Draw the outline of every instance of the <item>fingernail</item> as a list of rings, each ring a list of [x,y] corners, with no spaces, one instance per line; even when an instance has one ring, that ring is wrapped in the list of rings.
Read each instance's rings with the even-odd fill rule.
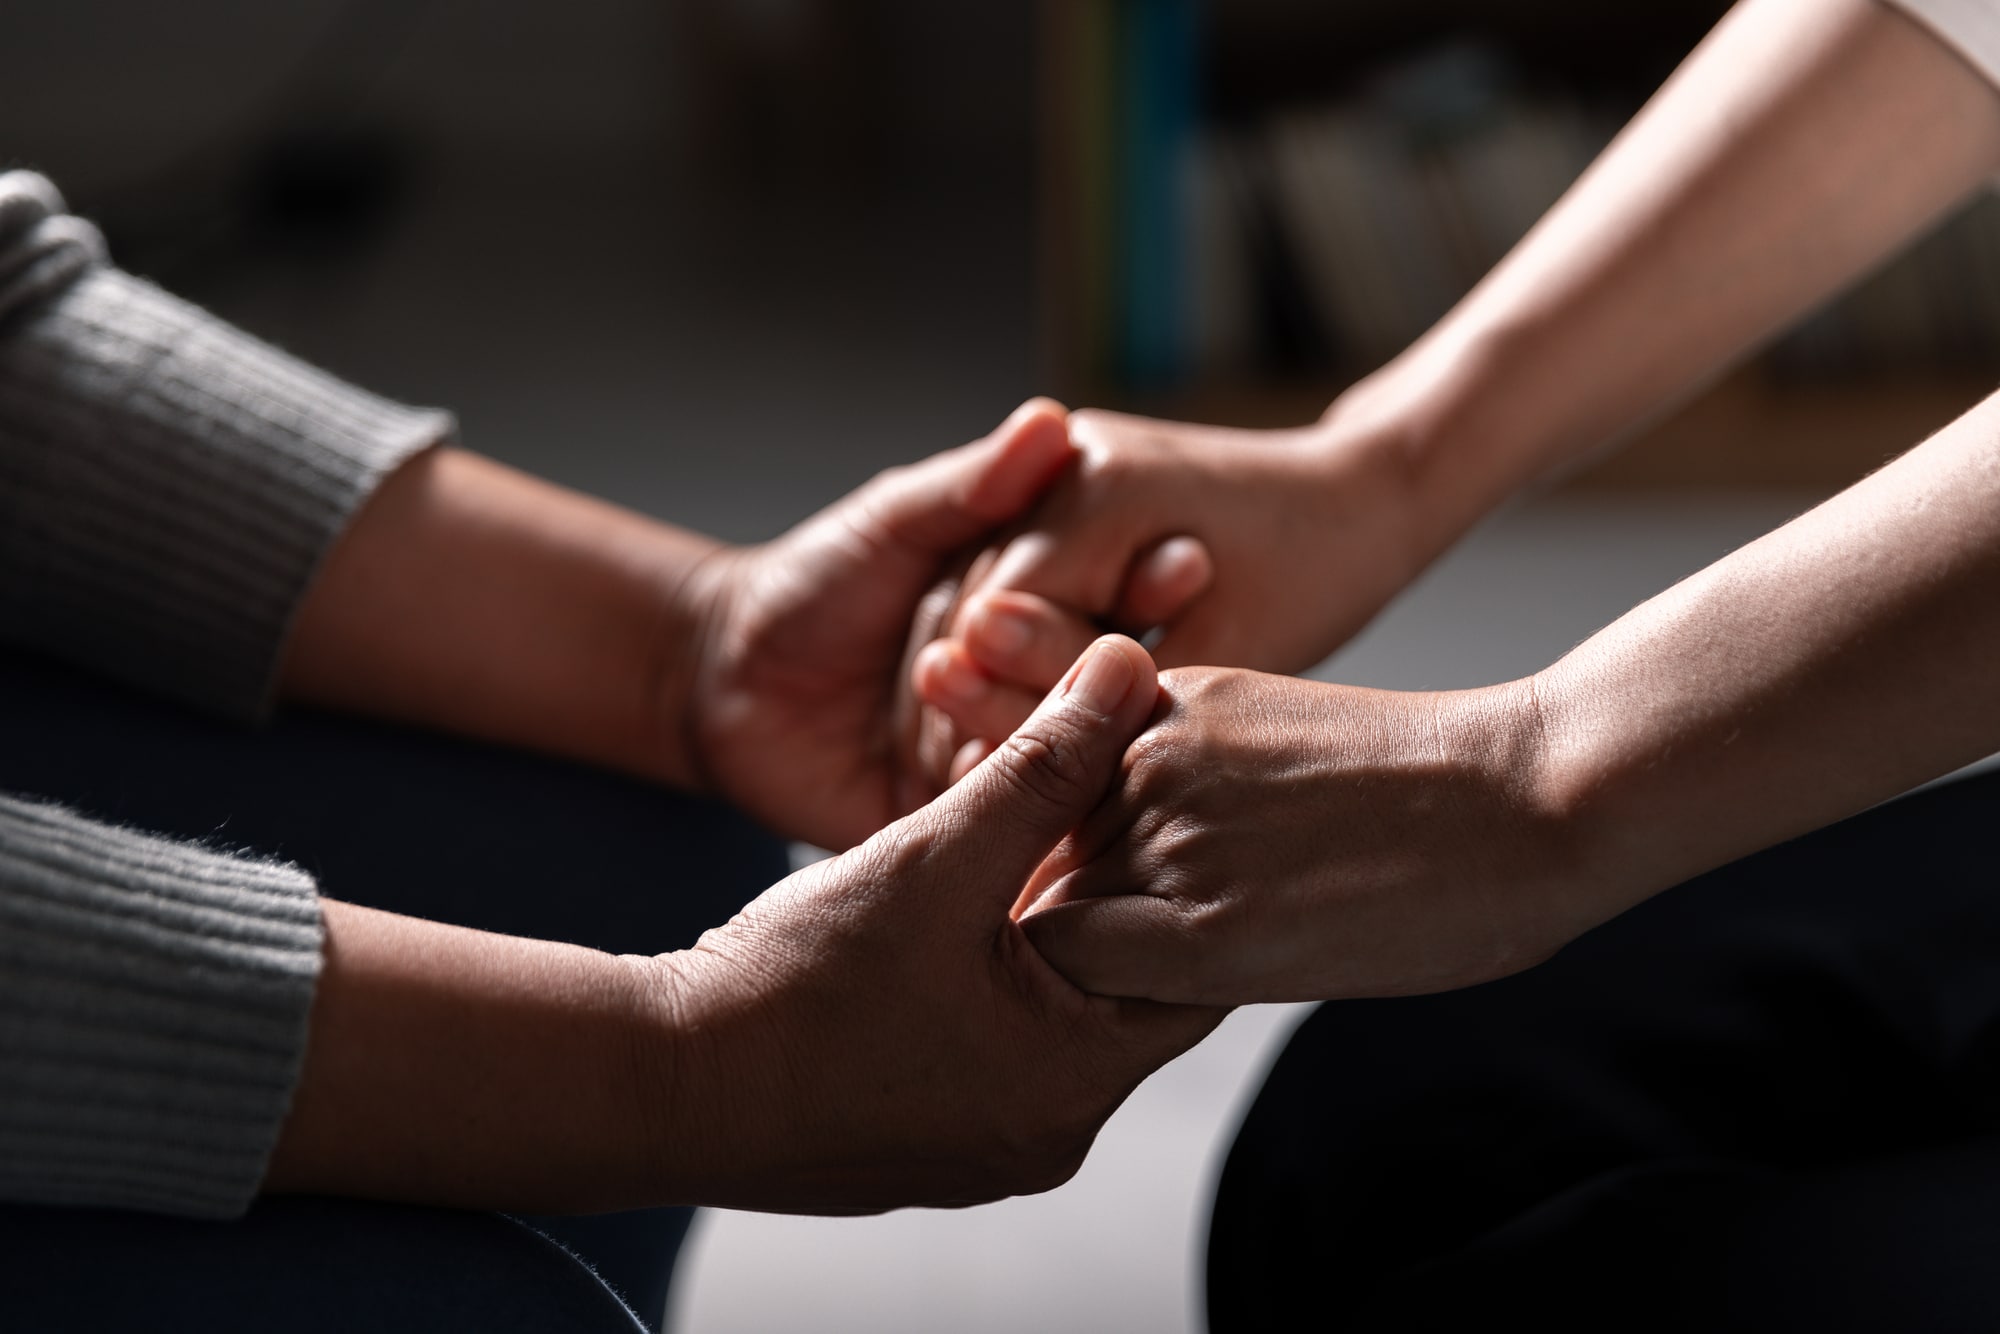
[[[1026,617],[1015,611],[989,605],[982,608],[975,629],[979,642],[992,656],[1005,659],[1013,659],[1024,653],[1031,643],[1035,628]]]
[[[1115,712],[1130,691],[1134,680],[1134,671],[1127,656],[1116,648],[1102,643],[1091,646],[1065,691],[1067,697],[1101,715],[1108,716]]]
[[[951,659],[934,669],[933,680],[940,692],[955,701],[968,704],[977,702],[987,694],[989,687],[988,679],[977,670],[955,659]]]

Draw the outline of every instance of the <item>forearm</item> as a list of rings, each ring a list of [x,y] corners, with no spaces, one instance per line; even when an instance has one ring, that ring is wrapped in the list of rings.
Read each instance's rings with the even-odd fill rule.
[[[1438,693],[1375,691],[1213,668],[1186,669],[1162,679],[1171,706],[1128,754],[1119,790],[1041,870],[1026,930],[1039,952],[1080,986],[1103,994],[1216,1004],[1394,995],[1473,985],[1533,966],[1594,926],[1689,877],[1856,812],[2000,749],[2000,700],[1992,670],[2000,655],[2000,395],[1871,478],[1639,607],[1535,676],[1490,687]]]
[[[673,1043],[635,962],[572,946],[484,933],[327,901],[325,964],[313,1006],[304,1070],[265,1182],[268,1191],[325,1193],[468,1207],[588,1211],[671,1202],[677,1197],[669,1166],[674,1115],[650,1095],[671,1086]]]
[[[1996,396],[1868,480],[1636,609],[1533,680],[1542,711],[1544,788],[1574,829],[1584,875],[1578,913],[1597,920],[1688,876],[1847,815],[2000,749],[2000,694],[1993,689],[1993,663],[2000,658],[2000,398]]]
[[[1747,0],[1736,7],[1530,235],[1424,339],[1333,408],[1333,412],[1397,420],[1429,545],[1439,549],[1506,494],[1655,415],[1931,225],[2000,165],[2000,95],[1941,40],[1879,0]]]
[[[1137,644],[1107,638],[1022,730],[962,785],[851,851],[801,869],[681,953],[645,959],[479,933],[331,902],[325,908],[327,944],[301,1079],[265,1187],[472,1206],[588,1211],[673,1202],[823,1212],[977,1202],[1057,1184],[1073,1172],[1105,1117],[1146,1074],[1205,1034],[1219,1014],[1122,1007],[1075,991],[1027,946],[1008,914],[1030,873],[1103,796],[1127,748],[1155,712],[1157,679]]]
[[[300,610],[283,663],[279,688],[285,698],[382,716],[556,753],[682,785],[695,782],[685,714],[704,609],[694,574],[718,544],[543,482],[463,451],[444,449],[416,458],[383,483],[336,545]]]

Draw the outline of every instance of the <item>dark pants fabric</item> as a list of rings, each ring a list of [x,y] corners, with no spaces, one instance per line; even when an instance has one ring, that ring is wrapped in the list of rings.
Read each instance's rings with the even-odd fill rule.
[[[2000,774],[1926,790],[1692,881],[1593,931],[1540,968],[1474,989],[1428,997],[1324,1004],[1291,1038],[1240,1130],[1217,1188],[1208,1249],[1208,1320],[1216,1334],[1300,1327],[1376,1331],[1488,1328],[1513,1317],[1538,1330],[2000,1331],[2000,794]]]
[[[729,808],[567,763],[420,732],[297,711],[258,731],[230,727],[30,658],[0,655],[0,791],[58,800],[94,817],[283,856],[314,872],[327,896],[436,920],[622,952],[659,953],[687,945],[787,871],[783,845]],[[662,1209],[587,1218],[528,1218],[301,1199],[265,1201],[238,1223],[198,1223],[140,1215],[0,1206],[0,1325],[26,1330],[143,1329],[630,1330],[631,1318],[605,1284],[656,1325],[690,1210]]]
[[[413,1208],[334,1199],[276,1198],[260,1201],[243,1220],[222,1224],[110,1211],[0,1208],[0,1326],[28,1334],[96,1334],[111,1331],[302,1331],[314,1334],[474,1330],[494,1334],[640,1334],[646,1326],[575,1254],[523,1222],[499,1214]]]

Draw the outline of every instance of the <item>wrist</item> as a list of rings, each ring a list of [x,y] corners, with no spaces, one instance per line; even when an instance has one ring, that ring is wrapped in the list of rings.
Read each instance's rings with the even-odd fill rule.
[[[705,703],[728,655],[728,627],[745,549],[712,542],[677,565],[661,586],[657,623],[640,670],[640,694],[649,712],[649,725],[641,731],[648,745],[647,770],[656,781],[688,791],[707,792],[716,787],[703,744]]]
[[[711,1020],[715,970],[697,967],[693,951],[657,956],[619,956],[630,1001],[625,1037],[627,1084],[620,1103],[630,1110],[631,1156],[652,1198],[663,1203],[697,1204],[714,1202],[714,1178],[730,1171],[721,1130],[735,1119],[737,1110],[725,1105],[738,1083],[722,1068],[728,1056]]]
[[[1395,477],[1419,570],[1427,565],[1489,512],[1545,469],[1536,448],[1550,433],[1516,391],[1523,378],[1514,368],[1521,356],[1504,331],[1472,332],[1442,324],[1406,351],[1338,396],[1318,423],[1335,456],[1357,451],[1369,454],[1385,476]]]
[[[630,1065],[644,1151],[638,1156],[654,1199],[692,1205],[753,1208],[796,1207],[826,1150],[821,1140],[829,1108],[816,1101],[812,1043],[802,1043],[794,1018],[801,1012],[771,980],[786,969],[766,967],[727,948],[709,948],[707,939],[695,948],[655,957],[624,956],[638,1001]]]
[[[1517,691],[1534,717],[1533,740],[1524,753],[1524,796],[1538,823],[1553,834],[1551,899],[1574,936],[1603,923],[1710,864],[1698,851],[1704,837],[1689,828],[1676,835],[1662,826],[1660,795],[1645,778],[1657,772],[1673,747],[1647,743],[1628,727],[1608,725],[1591,688],[1579,690],[1562,662],[1506,687]]]
[[[1512,928],[1507,934],[1524,957],[1516,966],[1534,963],[1630,904],[1609,902],[1604,893],[1612,885],[1596,852],[1596,811],[1586,774],[1560,743],[1563,721],[1555,715],[1539,675],[1492,686],[1442,695],[1436,722],[1440,745],[1449,753],[1471,756],[1488,788],[1503,795],[1503,834],[1484,872],[1505,892]]]

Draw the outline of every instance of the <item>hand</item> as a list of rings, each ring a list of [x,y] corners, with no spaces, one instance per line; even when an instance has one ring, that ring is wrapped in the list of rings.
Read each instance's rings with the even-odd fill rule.
[[[1027,529],[983,562],[945,637],[924,649],[915,665],[915,687],[924,702],[948,716],[951,726],[925,720],[926,763],[940,776],[968,739],[992,743],[1008,734],[1102,621],[1137,635],[1161,627],[1155,654],[1162,666],[1219,663],[1293,672],[1317,662],[1359,629],[1437,553],[1429,525],[1418,523],[1400,433],[1409,416],[1358,393],[1347,396],[1318,424],[1292,430],[1250,431],[1162,422],[1095,411],[1073,413],[1069,428],[1082,458],[1029,519]]]
[[[688,951],[658,960],[656,989],[664,1025],[695,1040],[660,1081],[659,1102],[686,1199],[734,1207],[845,1212],[912,1204],[965,1204],[1057,1186],[1075,1172],[1100,1125],[1141,1078],[1209,1032],[1220,1013],[1085,996],[1031,949],[1008,913],[1037,864],[1104,794],[1126,745],[1150,717],[1158,689],[1150,660],[1133,642],[1109,637],[1091,650],[1021,731],[951,792],[846,854],[808,867],[771,889]]]
[[[1038,862],[1104,795],[1128,741],[1148,720],[1158,692],[1153,666],[1136,644],[1112,638],[1095,651],[1015,738],[954,791],[850,853],[794,874],[680,955],[615,957],[580,947],[479,932],[327,901],[325,950],[302,1071],[264,1187],[467,1207],[590,1212],[674,1203],[846,1212],[917,1203],[958,1204],[1055,1186],[1076,1169],[1098,1128],[1134,1085],[1213,1028],[1219,1012],[1085,996],[1031,949],[1008,913]]]
[[[1073,460],[1061,408],[1045,400],[1027,403],[990,437],[883,475],[772,542],[753,548],[718,550],[691,576],[682,600],[701,607],[690,696],[684,709],[663,708],[663,716],[684,718],[697,771],[707,782],[782,833],[833,849],[850,846],[933,796],[938,786],[915,773],[897,739],[911,733],[914,707],[905,692],[911,624],[920,604],[964,549],[1022,513]]]
[[[1129,748],[1115,791],[1041,868],[1023,900],[1021,925],[1036,949],[1079,987],[1102,994],[1209,1005],[1411,994],[1469,985],[1529,967],[1591,925],[1564,880],[1574,861],[1562,821],[1543,796],[1538,718],[1527,684],[1436,694],[1360,690],[1224,669],[1192,669],[1163,676],[1164,716]]]

